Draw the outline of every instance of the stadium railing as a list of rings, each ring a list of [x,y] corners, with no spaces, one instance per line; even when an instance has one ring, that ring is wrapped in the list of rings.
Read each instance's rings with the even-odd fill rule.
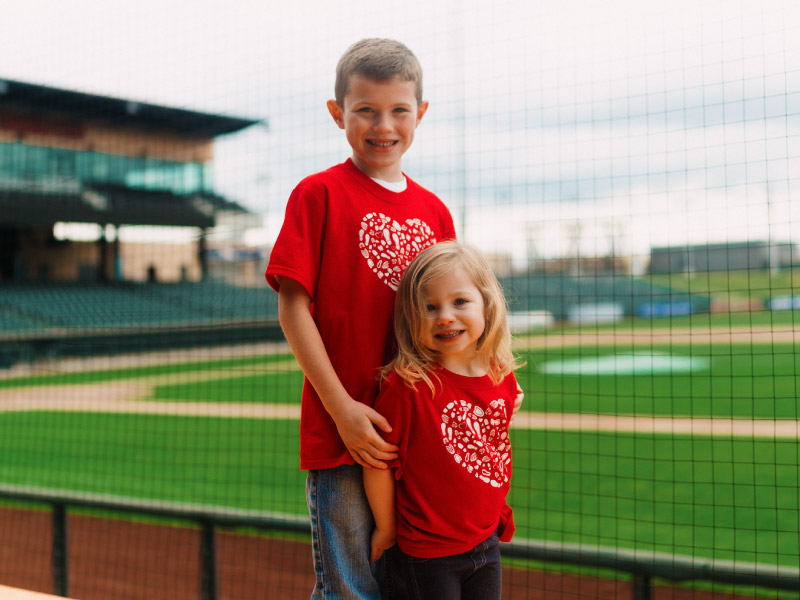
[[[217,527],[246,527],[270,531],[286,531],[309,534],[307,517],[277,513],[241,510],[206,505],[166,502],[106,495],[96,495],[51,489],[9,485],[0,485],[0,498],[51,505],[52,511],[52,567],[54,591],[58,596],[67,596],[69,592],[69,569],[67,512],[70,507],[95,509],[173,518],[194,522],[200,527],[201,600],[217,600],[216,531]],[[658,578],[672,582],[705,581],[783,590],[800,591],[800,569],[774,565],[715,560],[664,553],[580,544],[574,544],[537,540],[517,540],[503,545],[503,556],[582,567],[605,568],[632,575],[632,600],[651,600],[654,596],[654,579]]]

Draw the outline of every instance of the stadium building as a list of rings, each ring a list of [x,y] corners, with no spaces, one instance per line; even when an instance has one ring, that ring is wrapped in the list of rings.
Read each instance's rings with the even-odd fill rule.
[[[744,241],[743,242],[717,243],[663,247],[652,247],[650,253],[650,272],[654,274],[758,269],[790,268],[800,263],[800,257],[795,244],[790,242]]]
[[[8,80],[0,80],[0,347],[0,366],[45,355],[108,353],[118,349],[180,343],[193,345],[222,340],[233,341],[248,327],[253,337],[273,310],[265,305],[270,295],[259,289],[248,290],[209,280],[207,233],[222,217],[249,213],[234,201],[215,193],[212,176],[214,138],[253,126],[261,121],[186,110]],[[192,242],[169,247],[120,243],[119,229],[130,226],[163,226],[197,228]],[[92,225],[99,233],[92,241],[79,241],[55,234],[66,223]]]

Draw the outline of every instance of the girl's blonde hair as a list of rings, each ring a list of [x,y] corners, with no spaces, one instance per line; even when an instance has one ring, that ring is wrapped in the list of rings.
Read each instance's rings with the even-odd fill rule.
[[[485,328],[477,343],[477,357],[493,381],[498,385],[507,375],[520,366],[516,361],[511,348],[511,336],[508,325],[506,301],[501,287],[483,254],[474,247],[454,241],[444,241],[436,244],[420,252],[409,264],[399,282],[395,304],[394,327],[398,347],[396,356],[383,370],[383,376],[394,370],[413,388],[418,381],[424,381],[434,392],[434,385],[429,375],[437,360],[437,354],[422,343],[424,331],[430,326],[426,315],[425,287],[438,278],[460,267],[466,271],[483,297]]]

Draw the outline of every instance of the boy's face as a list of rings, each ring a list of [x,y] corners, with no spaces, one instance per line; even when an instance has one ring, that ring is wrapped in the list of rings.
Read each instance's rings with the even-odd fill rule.
[[[327,106],[333,118],[339,127],[345,130],[348,142],[353,149],[352,160],[359,169],[369,176],[389,181],[398,181],[402,179],[401,158],[413,141],[415,129],[427,110],[428,102],[418,105],[415,96],[415,83],[395,78],[381,82],[356,74],[350,77],[348,91],[341,106],[334,100],[329,100]]]

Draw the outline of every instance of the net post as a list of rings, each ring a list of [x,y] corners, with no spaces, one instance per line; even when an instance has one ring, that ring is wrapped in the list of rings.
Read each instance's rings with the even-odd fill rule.
[[[54,591],[56,595],[64,597],[68,596],[69,592],[69,567],[68,544],[67,517],[66,505],[62,503],[54,503],[52,513],[52,567]]]
[[[652,578],[650,575],[641,573],[635,573],[633,580],[633,600],[652,600]]]
[[[200,549],[201,571],[201,596],[202,600],[216,600],[217,596],[216,548],[215,529],[214,525],[209,521],[204,521],[200,523],[201,527],[201,544]]]

